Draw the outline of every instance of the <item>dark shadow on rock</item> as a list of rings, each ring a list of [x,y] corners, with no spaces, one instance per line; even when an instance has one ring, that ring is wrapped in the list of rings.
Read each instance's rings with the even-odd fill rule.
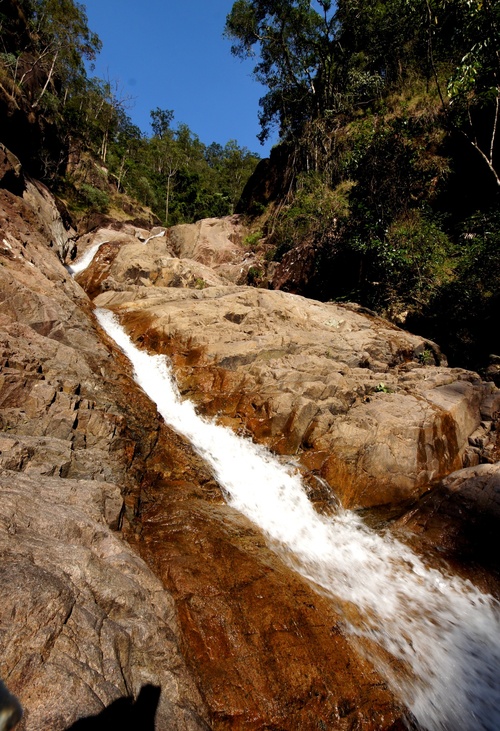
[[[155,731],[155,717],[162,688],[152,685],[144,685],[135,701],[133,697],[122,697],[112,703],[97,715],[80,719],[68,728],[67,731],[110,731],[115,728],[124,731]]]
[[[500,596],[500,554],[498,550],[500,531],[500,471],[493,465],[481,465],[476,468],[460,471],[451,475],[420,498],[406,514],[394,523],[395,530],[400,529],[417,551],[423,551],[428,557],[439,556],[466,577],[474,581],[482,576],[483,584],[482,589]],[[470,479],[466,479],[470,470],[477,470],[477,474],[471,474]]]

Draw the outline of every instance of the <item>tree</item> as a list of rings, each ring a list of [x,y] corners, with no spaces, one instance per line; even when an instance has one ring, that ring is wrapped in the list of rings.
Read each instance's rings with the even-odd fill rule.
[[[157,162],[157,170],[160,176],[164,179],[165,189],[165,226],[168,226],[170,206],[171,192],[175,177],[179,171],[182,160],[182,152],[178,144],[174,138],[174,133],[170,126],[175,114],[172,110],[162,110],[158,108],[150,113],[154,135],[152,142],[152,150]]]
[[[101,43],[97,35],[89,30],[84,6],[71,0],[31,0],[25,3],[27,8],[31,37],[35,42],[34,54],[31,62],[18,80],[20,87],[26,82],[29,76],[34,75],[45,79],[42,86],[38,88],[32,100],[32,108],[38,107],[56,77],[65,89],[69,88],[76,77],[85,73],[82,59],[93,60],[101,47]]]
[[[447,89],[450,101],[450,112],[453,120],[459,123],[464,135],[481,157],[494,177],[497,184],[500,188],[500,166],[496,158],[500,120],[500,4],[489,0],[459,0],[459,6],[462,12],[462,22],[456,30],[465,51],[448,81]]]
[[[269,90],[261,100],[261,112],[259,116],[262,128],[261,141],[265,140],[274,124],[279,123],[281,137],[296,136],[302,129],[306,120],[326,113],[335,103],[335,95],[342,86],[341,78],[344,74],[342,49],[337,42],[337,24],[332,2],[328,0],[318,0],[318,12],[308,0],[236,0],[226,20],[225,35],[234,41],[231,52],[239,58],[254,58],[257,48],[260,59],[254,69],[254,75]]]
[[[219,156],[217,167],[219,183],[219,187],[226,196],[230,203],[232,213],[240,198],[245,183],[252,173],[256,166],[259,159],[258,156],[252,153],[245,147],[240,147],[236,140],[229,140],[224,147],[220,146]]]
[[[443,112],[451,129],[458,131],[477,152],[500,187],[500,167],[497,159],[498,137],[500,121],[500,4],[492,0],[405,0],[404,5],[408,11],[415,33],[425,40],[426,58],[439,94]]]
[[[163,139],[171,133],[171,124],[174,118],[174,110],[163,110],[158,107],[150,112],[151,122],[151,126],[153,131],[153,135],[159,139]]]

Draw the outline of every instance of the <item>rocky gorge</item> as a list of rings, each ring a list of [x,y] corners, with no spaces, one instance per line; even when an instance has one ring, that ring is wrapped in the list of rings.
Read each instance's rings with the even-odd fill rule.
[[[350,508],[376,531],[389,533],[421,556],[425,565],[466,581],[477,604],[480,590],[498,597],[498,559],[495,550],[500,508],[497,426],[500,390],[471,371],[448,367],[438,345],[400,329],[354,304],[320,303],[280,291],[247,286],[252,257],[246,246],[244,220],[237,216],[164,229],[149,229],[137,222],[105,221],[77,233],[45,186],[25,176],[18,161],[5,149],[0,167],[0,529],[2,592],[0,615],[0,675],[24,706],[22,730],[81,728],[95,716],[113,719],[125,702],[140,716],[143,729],[383,729],[426,728],[399,690],[409,664],[385,645],[375,649],[377,634],[356,633],[358,609],[345,596],[335,601],[316,576],[300,570],[248,514],[236,508],[203,454],[167,422],[134,379],[132,366],[95,317],[95,307],[112,311],[141,350],[169,356],[182,397],[194,401],[198,413],[272,451],[289,472],[302,475],[308,497],[323,520]],[[468,698],[462,728],[488,728],[495,712],[487,692],[477,712]],[[458,728],[452,720],[429,718],[428,728]],[[494,647],[486,676],[499,671]],[[84,269],[77,264],[89,250],[95,255]],[[417,574],[425,569],[400,549]],[[387,634],[402,631],[388,619]]]

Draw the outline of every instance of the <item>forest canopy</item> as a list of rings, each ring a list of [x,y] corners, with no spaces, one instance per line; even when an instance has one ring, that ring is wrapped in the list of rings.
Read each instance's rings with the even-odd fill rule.
[[[113,80],[92,77],[92,63],[102,46],[98,36],[89,29],[84,5],[72,0],[3,0],[0,11],[0,111],[7,124],[4,141],[34,173],[69,197],[75,211],[91,208],[106,213],[114,192],[125,193],[152,209],[159,223],[172,224],[232,213],[244,184],[260,158],[232,139],[224,145],[216,143],[205,145],[183,122],[174,126],[174,111],[157,109],[151,112],[152,131],[147,135],[133,124],[128,114],[132,101]]]
[[[451,356],[474,365],[500,346],[491,326],[498,314],[500,295],[499,207],[500,185],[500,3],[492,0],[245,0],[236,0],[227,18],[225,32],[237,57],[254,59],[254,74],[267,89],[260,102],[262,138],[277,128],[283,153],[273,157],[282,167],[283,179],[267,222],[268,241],[274,245],[274,260],[292,272],[300,251],[309,246],[308,269],[291,281],[275,276],[280,286],[313,297],[356,300],[441,342]]]

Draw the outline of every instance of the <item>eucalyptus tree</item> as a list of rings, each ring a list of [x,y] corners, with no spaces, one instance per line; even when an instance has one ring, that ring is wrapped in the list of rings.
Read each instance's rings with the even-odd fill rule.
[[[163,110],[158,107],[150,112],[151,124],[153,132],[153,137],[150,141],[150,151],[154,160],[158,176],[164,180],[165,190],[164,198],[165,204],[165,226],[168,226],[171,198],[171,193],[175,178],[182,164],[183,158],[182,151],[176,141],[174,130],[170,127],[174,117],[174,110]]]
[[[500,5],[497,1],[487,0],[456,0],[459,16],[456,28],[456,43],[460,51],[460,57],[448,79],[447,88],[450,116],[457,123],[467,139],[483,160],[494,177],[496,183],[500,188],[500,151],[499,146],[500,124]],[[438,12],[446,2],[436,3]]]
[[[254,68],[254,75],[268,90],[260,102],[261,110],[259,117],[262,129],[260,137],[262,141],[268,137],[272,127],[278,125],[281,138],[294,137],[301,133],[305,123],[308,119],[324,115],[335,103],[335,96],[342,84],[341,79],[345,73],[343,52],[337,41],[337,24],[333,3],[329,0],[320,0],[312,4],[309,0],[236,0],[226,20],[225,35],[234,42],[230,51],[239,58],[259,57]]]
[[[37,108],[53,88],[65,103],[75,79],[85,75],[84,59],[92,61],[100,50],[101,43],[97,35],[89,30],[84,6],[72,0],[24,0],[22,4],[29,30],[29,45],[16,48],[17,62],[12,70],[15,82],[21,89],[26,88],[33,109]],[[55,85],[57,79],[58,90]]]

